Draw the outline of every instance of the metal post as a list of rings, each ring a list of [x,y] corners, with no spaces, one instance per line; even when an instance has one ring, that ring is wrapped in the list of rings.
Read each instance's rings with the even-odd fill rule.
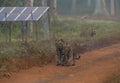
[[[38,41],[38,31],[37,22],[35,22],[36,28],[35,26],[36,32],[36,41]]]
[[[8,28],[7,23],[7,13],[5,13],[5,25],[6,31],[5,29],[6,34],[5,32],[6,38],[6,43],[7,41],[7,37],[8,39],[7,32],[7,26]]]
[[[27,22],[23,22],[22,32],[23,36],[23,41],[26,42],[27,42],[27,29],[28,25],[27,27]]]
[[[51,25],[50,16],[50,9],[48,9],[47,14],[48,21],[47,19],[48,22],[49,34],[51,38],[51,32],[50,34],[51,29]]]
[[[22,26],[21,29],[21,33],[22,43],[24,40],[24,29],[23,31],[24,27],[24,22],[21,22]]]
[[[12,26],[11,28],[11,22],[8,24],[10,24],[9,27],[9,42],[11,42],[11,39],[12,35],[11,33],[12,29],[11,31]]]
[[[44,35],[45,39],[49,39],[49,26],[48,17],[48,13],[45,13],[43,17],[44,22],[43,20],[44,31]]]
[[[28,40],[28,22],[25,22],[25,42],[29,41]]]
[[[35,41],[36,40],[35,35],[35,28],[33,28],[33,41]],[[35,24],[35,23],[34,22],[34,24]]]
[[[33,26],[33,22],[30,22],[30,25],[33,27],[29,27],[33,30],[32,31],[30,35],[31,35],[31,39],[33,35],[33,41],[34,39],[34,31]],[[33,21],[33,14],[31,10],[31,18],[32,20],[30,21]]]

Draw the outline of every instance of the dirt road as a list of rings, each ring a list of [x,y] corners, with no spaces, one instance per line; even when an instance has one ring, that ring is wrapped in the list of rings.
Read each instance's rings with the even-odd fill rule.
[[[108,76],[114,72],[118,70],[118,68],[120,65],[120,44],[116,44],[114,45],[100,49],[85,53],[86,54],[81,55],[81,59],[78,61],[77,62],[76,66],[66,67],[59,66],[55,66],[55,64],[48,65],[43,67],[38,67],[32,68],[28,70],[21,71],[17,73],[13,73],[10,79],[5,79],[7,78],[1,79],[0,78],[0,83],[102,83],[103,80]]]

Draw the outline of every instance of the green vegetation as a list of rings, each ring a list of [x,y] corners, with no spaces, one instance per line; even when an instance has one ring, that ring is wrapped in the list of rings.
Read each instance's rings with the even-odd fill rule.
[[[120,20],[116,16],[120,17],[119,16],[120,10],[120,0],[114,0],[115,2],[115,7],[114,5],[115,9],[113,7],[115,14],[112,18],[111,15],[111,0],[105,0],[106,8],[103,5],[103,3],[96,3],[96,0],[89,0],[92,2],[88,2],[88,0],[57,0],[57,4],[56,13],[59,13],[57,14],[63,16],[59,16],[57,22],[51,22],[50,33],[51,39],[49,40],[44,40],[43,30],[42,22],[38,21],[39,24],[37,25],[39,30],[37,30],[38,32],[38,41],[36,41],[36,33],[35,35],[36,30],[36,26],[34,26],[34,29],[32,34],[27,34],[29,35],[28,40],[28,42],[22,42],[22,38],[21,29],[22,23],[20,22],[0,22],[0,70],[3,68],[8,72],[11,71],[17,71],[30,68],[34,66],[40,66],[48,64],[53,62],[55,57],[55,53],[54,40],[57,38],[62,38],[67,41],[71,42],[71,43],[76,45],[77,52],[80,53],[91,50],[99,48],[116,43],[120,42],[120,23],[118,22],[110,21],[96,20],[82,19],[82,16],[88,18],[94,15],[96,7],[97,8],[99,8],[97,10],[102,13],[103,13],[97,5],[102,5],[101,9],[105,8],[108,12],[110,15],[106,18],[111,18],[116,20]],[[0,5],[1,7],[8,6],[17,6],[17,7],[26,5],[25,4],[25,0],[0,0]],[[120,73],[115,73],[109,78],[104,82],[107,83],[120,83]],[[54,15],[53,10],[54,12],[53,4],[52,0],[46,0],[48,1],[47,5],[50,6],[50,12],[51,20],[53,15]],[[43,5],[41,1],[43,0],[34,0],[34,6],[38,6]],[[91,33],[93,30],[97,33],[92,38]],[[4,73],[0,71],[0,76],[0,77],[5,75]],[[10,35],[11,35],[11,38],[12,42],[8,42],[10,37]],[[12,29],[11,34],[9,30],[10,28]],[[75,3],[72,1],[76,1]],[[107,15],[103,15],[101,16],[105,16]],[[62,15],[67,15],[65,16]]]
[[[4,68],[8,71],[18,71],[23,69],[27,69],[32,67],[35,66],[41,66],[45,65],[54,61],[53,58],[54,60],[54,55],[52,54],[53,50],[50,48],[50,44],[48,42],[50,41],[43,41],[42,43],[42,41],[38,43],[33,42],[25,43],[8,43],[10,44],[5,43],[1,43],[0,52],[0,69],[2,69],[2,67],[6,67]]]
[[[75,39],[79,39],[83,38],[79,35],[84,31],[86,31],[86,34],[87,34],[87,29],[90,33],[90,30],[94,29],[96,32],[96,36],[93,38],[91,39],[97,40],[103,38],[101,39],[106,38],[113,38],[114,41],[114,38],[118,38],[119,39],[120,30],[119,26],[120,28],[120,24],[116,22],[108,21],[91,20],[80,20],[80,18],[78,17],[73,18],[71,17],[69,18],[68,16],[67,19],[62,19],[65,17],[59,17],[61,18],[57,24],[54,24],[54,27],[52,27],[52,30],[56,37],[57,34],[57,37],[61,37],[65,39],[66,39],[66,38],[71,40],[72,38]],[[89,36],[89,35],[85,35],[87,36],[85,37]]]
[[[39,66],[47,64],[52,62],[56,59],[53,59],[55,54],[54,39],[57,38],[62,38],[67,41],[69,41],[76,44],[77,43],[76,49],[77,47],[78,49],[78,53],[80,52],[81,54],[81,50],[84,51],[98,48],[103,47],[110,44],[119,42],[120,40],[120,36],[119,38],[120,32],[120,23],[109,21],[90,20],[79,20],[79,17],[66,17],[66,20],[65,17],[60,17],[60,18],[56,24],[52,23],[51,32],[51,39],[49,40],[44,40],[42,39],[36,42],[34,41],[29,41],[26,43],[18,41],[15,38],[13,39],[17,41],[12,41],[11,43],[5,42],[2,41],[2,36],[1,34],[0,49],[0,67],[5,66],[8,71],[17,71],[22,69],[26,69],[35,66]],[[89,33],[90,33],[93,28],[96,32],[96,35],[92,37],[91,37]],[[16,33],[14,33],[14,36],[18,34],[19,32],[19,28],[14,30],[16,30]],[[14,29],[16,27],[15,25]],[[81,33],[85,32],[84,33],[84,34]]]

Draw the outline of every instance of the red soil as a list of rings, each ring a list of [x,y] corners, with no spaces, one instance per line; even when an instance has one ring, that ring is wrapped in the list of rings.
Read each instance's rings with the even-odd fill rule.
[[[114,72],[116,72],[117,71],[119,66],[120,66],[120,44],[116,44],[114,45],[100,49],[85,53],[86,54],[81,55],[81,59],[77,61],[76,66],[65,67],[61,66],[55,66],[55,64],[48,65],[43,67],[35,67],[28,70],[24,70],[17,73],[12,73],[11,78],[9,79],[6,78],[0,79],[0,83],[102,83],[103,80],[105,80],[105,78]]]

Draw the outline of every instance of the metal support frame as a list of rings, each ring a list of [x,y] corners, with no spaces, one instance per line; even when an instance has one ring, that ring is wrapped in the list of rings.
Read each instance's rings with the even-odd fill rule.
[[[38,25],[38,23],[36,21],[38,21],[41,16],[43,16],[43,21],[44,33],[44,37],[45,39],[49,39],[49,32],[50,22],[49,24],[50,19],[48,18],[49,16],[47,9],[48,11],[49,7],[48,6],[35,21],[35,26],[33,34],[34,34],[33,39],[35,38],[35,41],[38,41],[39,37],[39,32],[40,34],[39,30],[40,32]],[[10,15],[15,13],[12,13],[14,10],[12,9],[13,11],[10,11],[7,15],[7,12],[3,13],[4,17],[4,19],[0,21],[4,21],[5,22],[5,26],[6,30],[5,31],[5,35],[6,37],[5,38],[6,42],[11,42],[12,40],[12,29],[13,25],[10,25],[13,23],[11,22],[12,20],[9,20]],[[29,31],[28,30],[30,29],[29,24],[30,24],[29,19],[28,19],[24,21],[22,20],[21,19],[22,23],[21,34],[21,38],[22,42],[28,42],[29,37],[28,39]],[[31,21],[34,20],[33,15],[34,14],[32,10],[31,12],[32,13],[28,14],[32,16],[28,16],[32,18],[30,19]],[[22,13],[20,13],[17,17],[13,19],[13,21],[18,21],[16,20],[20,21],[18,19]],[[5,8],[9,8],[7,7],[3,7],[1,11],[2,12]],[[6,23],[9,21],[11,23]],[[14,9],[16,8],[15,6]],[[23,9],[22,11],[24,11]]]
[[[45,13],[43,17],[43,23],[44,33],[44,37],[45,39],[49,39],[50,38],[49,35],[49,24],[48,13]]]

